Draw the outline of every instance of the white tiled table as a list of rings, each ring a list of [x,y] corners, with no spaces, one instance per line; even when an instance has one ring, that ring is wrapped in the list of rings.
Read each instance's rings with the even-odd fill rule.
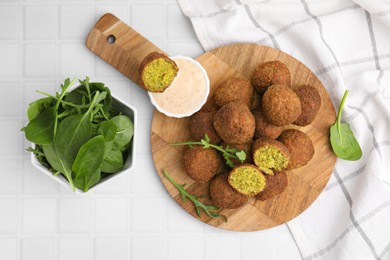
[[[158,178],[152,161],[150,143],[150,127],[153,110],[146,93],[91,53],[84,45],[86,35],[100,16],[107,12],[112,12],[171,55],[185,55],[195,57],[203,52],[190,23],[182,14],[175,0],[53,0],[0,0],[0,144],[0,260],[27,259],[37,260],[144,259],[199,259],[300,259],[299,254],[287,228],[283,226],[260,232],[245,233],[229,232],[206,225],[189,215],[172,200]],[[51,93],[58,89],[64,78],[90,76],[92,80],[105,82],[113,92],[136,107],[139,113],[136,156],[136,166],[132,171],[103,186],[94,192],[83,195],[77,195],[59,185],[33,168],[30,163],[28,154],[25,150],[29,145],[20,129],[27,121],[25,110],[28,103],[41,96],[34,91],[38,89]]]

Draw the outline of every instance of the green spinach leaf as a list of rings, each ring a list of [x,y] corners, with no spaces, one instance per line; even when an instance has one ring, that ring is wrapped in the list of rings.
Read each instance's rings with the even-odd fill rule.
[[[76,187],[85,192],[87,192],[89,188],[93,186],[99,182],[101,178],[101,173],[99,168],[98,170],[89,177],[85,176],[80,176],[76,178],[75,177],[74,183],[75,187]]]
[[[71,169],[72,165],[81,146],[91,138],[91,122],[90,122],[87,114],[82,115],[74,115],[67,117],[61,122],[59,124],[57,133],[54,140],[54,144],[57,150],[59,155],[64,161],[67,168]]]
[[[117,126],[117,131],[114,142],[113,147],[113,149],[118,150],[119,150],[130,142],[134,132],[134,126],[132,120],[127,116],[123,115],[119,115],[114,117],[110,120],[113,121]]]
[[[42,145],[52,143],[54,136],[55,118],[56,120],[55,111],[55,107],[48,107],[40,113],[39,112],[38,116],[31,120],[28,124],[24,129],[26,138],[30,141],[36,144]]]
[[[344,94],[340,105],[338,113],[337,120],[335,124],[331,126],[330,131],[330,140],[332,148],[336,155],[340,158],[346,160],[359,160],[362,156],[362,152],[361,148],[352,131],[350,127],[347,123],[341,123],[341,116],[343,108],[346,98],[348,94],[348,89]]]
[[[111,150],[106,157],[105,157],[101,166],[101,170],[102,172],[111,173],[115,173],[122,169],[123,167],[123,156],[121,151],[117,150]]]
[[[72,115],[65,118],[59,123],[58,129],[56,134],[54,138],[54,144],[56,153],[64,171],[61,171],[67,178],[70,183],[71,181],[72,166],[79,150],[82,145],[88,141],[91,137],[92,128],[91,117],[92,111],[94,108],[105,96],[103,93],[96,93],[92,101],[88,110],[85,114],[76,115]]]
[[[33,120],[35,118],[44,110],[52,106],[53,106],[54,99],[51,97],[46,97],[37,100],[29,104],[29,106],[27,110],[27,114],[29,121]]]
[[[99,169],[102,163],[104,158],[105,144],[105,138],[101,135],[99,135],[94,137],[81,146],[73,164],[72,169],[75,174],[75,183],[77,183],[76,188],[79,183],[83,183],[83,189],[86,193],[90,187],[98,182],[100,178],[100,171]]]
[[[53,169],[64,174],[64,175],[68,181],[73,191],[75,190],[71,174],[72,174],[71,170],[64,160],[59,154],[58,151],[53,143],[50,144],[42,145],[42,148],[46,157],[46,159]]]
[[[101,123],[97,131],[97,134],[103,135],[105,138],[105,156],[109,155],[108,154],[112,149],[117,130],[117,126],[116,125],[113,121],[109,120],[110,121],[105,121]]]

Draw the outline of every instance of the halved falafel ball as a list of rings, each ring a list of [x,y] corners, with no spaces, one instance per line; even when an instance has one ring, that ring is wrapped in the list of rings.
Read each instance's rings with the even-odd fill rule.
[[[292,89],[284,85],[276,84],[269,87],[264,94],[262,100],[262,108],[263,114],[267,121],[274,125],[281,126],[291,124],[300,116],[301,112],[301,105],[299,97],[295,93]]]
[[[222,164],[222,160],[220,156],[216,150],[212,149],[206,149],[199,146],[195,146],[195,147],[187,149],[184,154],[182,162],[188,176],[194,180],[199,183],[204,183],[209,181],[216,174],[217,174]]]
[[[281,142],[287,147],[290,153],[290,160],[288,168],[292,169],[301,167],[305,165],[313,158],[315,150],[312,141],[308,135],[301,131],[296,129],[287,129],[282,132],[278,139]]]
[[[231,186],[237,191],[242,194],[248,196],[254,196],[260,192],[265,188],[266,184],[266,180],[263,173],[261,172],[259,168],[252,164],[243,164],[233,168],[230,172],[228,177],[228,181]]]
[[[211,143],[215,144],[220,143],[221,139],[214,128],[213,124],[214,120],[214,117],[217,111],[215,110],[201,110],[191,116],[190,121],[190,129],[191,137],[195,139],[196,140],[200,140],[205,137],[206,133],[209,138]]]
[[[286,188],[288,184],[288,180],[287,176],[286,171],[280,171],[282,172],[277,172],[273,175],[265,175],[266,181],[266,185],[264,190],[256,195],[255,198],[258,200],[264,201],[270,199],[283,192]]]
[[[251,79],[251,83],[254,88],[256,92],[262,95],[268,87],[274,84],[283,84],[287,86],[291,86],[291,76],[289,70],[285,64],[277,60],[273,61],[269,61],[261,64],[257,66],[253,75]]]
[[[238,101],[234,101],[223,106],[216,114],[214,118],[214,127],[220,137],[227,143],[232,143],[237,144],[248,143],[252,138],[254,134],[255,126],[255,121],[254,117],[247,106],[242,102]]]
[[[282,143],[276,140],[269,138],[263,137],[255,140],[253,147],[253,158],[254,164],[258,166],[264,173],[272,175],[275,173],[273,172],[281,171],[286,169],[289,163],[290,159],[290,153],[286,146]]]
[[[236,78],[230,78],[220,83],[214,93],[214,99],[216,104],[221,107],[231,102],[236,101],[241,101],[249,107],[247,108],[251,108],[253,102],[254,96],[254,91],[248,79],[235,77]]]
[[[300,115],[294,122],[294,124],[301,126],[305,126],[313,122],[321,106],[321,98],[317,90],[317,89],[312,86],[307,85],[303,85],[296,88],[294,88],[295,94],[296,93],[300,100],[301,104],[301,110],[302,110]]]
[[[252,163],[253,161],[252,152],[253,144],[253,140],[251,140],[247,143],[243,144],[227,144],[224,142],[221,144],[225,149],[228,145],[230,149],[231,148],[236,148],[236,149],[244,151],[246,154],[246,159],[242,162],[236,159],[231,159],[234,165],[235,166],[239,165],[243,163]]]
[[[274,139],[276,139],[281,133],[283,129],[283,127],[281,126],[277,126],[272,124],[266,120],[261,110],[253,110],[252,113],[254,115],[256,124],[255,127],[254,138],[256,139],[262,137],[268,137]]]
[[[141,86],[146,90],[152,92],[162,92],[169,87],[176,76],[179,70],[178,66],[174,61],[164,54],[156,52],[152,52],[145,57],[142,61],[138,69],[140,81]]]
[[[209,188],[210,196],[213,204],[219,208],[230,209],[234,209],[238,208],[242,206],[248,202],[248,197],[238,192],[233,188],[232,188],[228,182],[228,172],[223,174],[218,174],[211,180]]]

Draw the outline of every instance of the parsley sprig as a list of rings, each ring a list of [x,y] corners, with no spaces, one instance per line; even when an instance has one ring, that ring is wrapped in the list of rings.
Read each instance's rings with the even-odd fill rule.
[[[211,148],[213,148],[221,152],[226,161],[226,162],[230,167],[234,167],[234,164],[231,159],[236,159],[240,161],[240,162],[244,162],[246,158],[246,154],[245,151],[234,148],[227,145],[224,147],[210,143],[210,140],[207,134],[206,134],[204,138],[199,141],[191,141],[175,143],[170,144],[175,146],[182,145],[187,145],[191,147],[191,148],[195,145],[199,145],[206,149]]]
[[[195,206],[196,212],[199,218],[201,217],[201,210],[202,210],[210,217],[216,218],[217,217],[222,217],[226,223],[228,221],[227,220],[226,216],[218,214],[216,211],[220,209],[219,208],[213,205],[207,205],[198,200],[203,197],[193,195],[189,193],[189,192],[185,190],[185,184],[183,185],[178,184],[170,175],[166,170],[163,170],[164,176],[177,188],[181,195],[183,202],[185,202],[188,198]]]

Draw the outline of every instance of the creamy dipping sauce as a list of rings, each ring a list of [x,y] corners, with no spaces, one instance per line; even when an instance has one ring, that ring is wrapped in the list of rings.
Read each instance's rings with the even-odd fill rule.
[[[178,73],[169,87],[162,93],[150,93],[155,102],[159,107],[167,112],[174,114],[183,114],[191,112],[197,112],[195,111],[206,99],[208,94],[206,78],[201,69],[201,68],[194,63],[181,57],[173,58],[179,69]]]

